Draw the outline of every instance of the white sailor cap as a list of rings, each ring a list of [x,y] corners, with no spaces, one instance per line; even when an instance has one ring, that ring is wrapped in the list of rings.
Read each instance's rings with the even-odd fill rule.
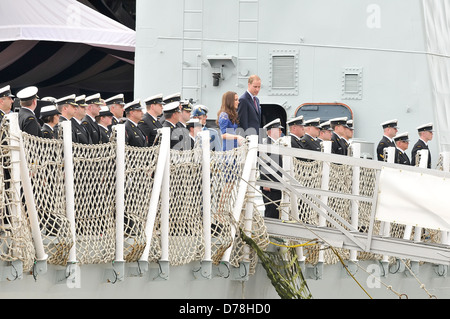
[[[38,105],[40,108],[41,109],[46,106],[53,105],[57,106],[56,105],[56,98],[48,96],[49,97],[45,97],[39,100],[38,101]]]
[[[101,108],[99,112],[99,116],[113,116],[113,115],[110,111],[108,106],[104,105],[105,106],[101,106]]]
[[[179,93],[175,93],[168,96],[164,98],[163,102],[167,104],[173,102],[177,102],[181,101],[181,93],[177,92]]]
[[[354,130],[353,124],[353,120],[351,119],[347,121],[346,124],[347,128],[352,129],[350,130]]]
[[[80,106],[83,107],[85,107],[89,105],[87,104],[86,103],[86,95],[80,95],[75,98],[75,103]]]
[[[409,141],[408,131],[403,133],[398,134],[394,137],[394,141]]]
[[[186,122],[187,129],[188,128],[193,127],[198,125],[199,126],[201,125],[200,120],[195,118],[192,118]]]
[[[180,107],[180,102],[173,102],[166,104],[163,108],[163,112],[166,113],[181,112]]]
[[[100,93],[96,93],[96,94],[86,97],[85,101],[87,105],[92,104],[103,104]]]
[[[391,120],[381,123],[382,128],[384,129],[389,127],[393,128],[397,128],[398,120],[396,119],[392,119],[394,120]]]
[[[347,117],[340,117],[336,118],[330,119],[330,124],[333,125],[341,125],[346,126],[347,122]]]
[[[59,112],[54,104],[50,105],[48,105],[41,108],[40,113],[40,117],[41,119],[47,116],[55,115],[56,114],[60,114],[60,112]]]
[[[74,94],[56,100],[56,104],[59,105],[70,104],[74,106],[78,106],[78,105],[75,101],[76,95]]]
[[[199,116],[206,115],[208,111],[207,107],[203,105],[199,105],[195,106],[191,114],[191,117],[195,117]]]
[[[153,96],[152,96],[145,99],[144,101],[146,105],[155,104],[159,104],[163,105],[167,104],[163,101],[163,94],[158,94]]]
[[[133,101],[128,103],[124,106],[124,111],[127,112],[135,110],[143,110],[144,108],[142,106],[140,99],[137,99]]]
[[[433,132],[433,124],[431,123],[426,123],[428,124],[424,124],[418,127],[417,128],[418,132],[429,131]]]
[[[124,104],[124,94],[118,94],[105,100],[106,105],[117,104],[125,105]]]
[[[8,85],[2,88],[0,88],[0,97],[9,97],[13,98],[15,96],[11,94],[10,85]]]
[[[286,122],[286,124],[290,126],[297,125],[303,125],[304,121],[303,123],[303,117],[304,119],[303,115],[299,115],[301,116],[298,116]]]
[[[272,129],[273,128],[280,128],[280,129],[284,127],[282,126],[281,125],[281,120],[278,118],[270,122],[263,126],[265,127],[262,127],[268,130]]]
[[[37,96],[38,90],[39,89],[35,86],[31,86],[26,88],[25,88],[20,91],[17,93],[17,97],[22,101],[26,101],[35,99],[40,98]]]
[[[333,129],[331,127],[331,122],[329,121],[327,121],[320,124],[320,126],[321,130],[325,130],[332,131]]]
[[[304,122],[304,126],[306,127],[310,126],[311,127],[315,127],[320,129],[320,118],[312,118],[314,119],[310,119]]]

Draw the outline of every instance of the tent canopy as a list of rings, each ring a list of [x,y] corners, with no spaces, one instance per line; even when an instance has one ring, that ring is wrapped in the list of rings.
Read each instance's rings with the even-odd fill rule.
[[[130,29],[75,0],[9,0],[0,2],[0,73],[1,85],[10,85],[14,92],[33,84],[39,88],[40,96],[48,95],[58,97],[64,94],[87,94],[100,92],[104,95],[120,93],[131,93],[134,88],[134,65],[135,31]]]

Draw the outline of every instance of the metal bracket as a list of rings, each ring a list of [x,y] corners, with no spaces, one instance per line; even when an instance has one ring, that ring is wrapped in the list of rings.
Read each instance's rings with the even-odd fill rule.
[[[410,270],[404,272],[408,276],[418,275],[419,273],[419,261],[415,261],[411,260],[410,263]],[[412,272],[413,274],[410,273]]]
[[[34,265],[33,270],[33,274],[34,276],[38,275],[42,275],[46,273],[47,271],[47,260],[37,260]]]
[[[143,261],[139,260],[136,264],[136,266],[130,266],[129,269],[129,276],[134,277],[141,277],[146,273],[149,271],[149,264],[147,261]]]
[[[193,271],[194,277],[197,279],[211,279],[212,277],[212,261],[210,260],[203,260],[200,264],[200,265],[194,268]]]
[[[231,267],[231,280],[242,281],[247,281],[249,278],[249,269],[250,263],[248,262],[241,262],[239,265],[239,267]]]
[[[123,261],[113,261],[112,264],[112,269],[108,269],[105,271],[106,281],[106,282],[114,284],[115,283],[119,281],[123,281],[125,276],[125,262]]]
[[[313,266],[308,266],[307,264],[305,271],[305,277],[308,278],[317,280],[322,279],[323,273],[323,262],[318,262],[317,264]]]
[[[447,277],[448,271],[448,266],[446,265],[438,264],[440,265],[435,265],[435,272],[439,275],[437,276],[443,277]]]
[[[15,260],[7,264],[8,265],[1,266],[1,281],[12,281],[23,278],[23,262],[19,260]]]
[[[157,262],[159,266],[158,268],[151,268],[149,271],[153,280],[157,281],[160,280],[168,280],[169,278],[170,268],[169,261],[165,260],[161,260]]]
[[[80,288],[81,286],[81,271],[79,265],[75,263],[69,263],[64,270],[58,270],[57,273],[57,279],[56,283],[59,284],[66,284],[68,288]]]
[[[213,268],[212,271],[212,273],[213,277],[228,278],[230,277],[231,271],[230,266],[228,262],[221,261],[218,265],[218,266]]]

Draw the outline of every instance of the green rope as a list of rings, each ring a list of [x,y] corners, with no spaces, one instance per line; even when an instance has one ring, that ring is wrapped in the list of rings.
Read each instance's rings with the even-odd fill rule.
[[[306,282],[304,278],[300,267],[298,263],[298,257],[294,248],[288,247],[277,252],[272,252],[262,251],[255,242],[240,229],[240,233],[242,240],[255,250],[271,282],[278,294],[283,299],[311,299],[312,297]]]

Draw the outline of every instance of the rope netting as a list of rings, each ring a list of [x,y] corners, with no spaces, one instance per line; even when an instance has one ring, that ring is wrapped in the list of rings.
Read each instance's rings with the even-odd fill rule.
[[[20,174],[17,169],[14,174],[12,166],[18,163],[12,157],[11,151],[14,147],[11,142],[15,141],[17,146],[19,142],[19,136],[11,136],[10,131],[10,123],[4,118],[1,124],[0,135],[1,140],[0,147],[0,225],[0,260],[6,262],[19,261],[23,261],[23,271],[31,271],[35,258],[35,251],[31,235],[31,231],[29,222],[27,215],[24,198],[20,188]]]
[[[72,234],[70,222],[66,214],[66,180],[64,168],[64,147],[61,133],[59,139],[50,140],[22,133],[25,152],[45,252],[50,264],[67,265],[70,249],[76,245],[76,261],[81,264],[96,264],[114,262],[116,245],[116,174],[117,146],[115,133],[109,144],[89,145],[72,143],[75,227],[75,234]],[[202,166],[202,148],[197,146],[191,151],[170,151],[169,224],[169,263],[174,266],[186,264],[203,258],[205,253],[203,223]],[[230,259],[232,265],[237,266],[244,258],[244,244],[239,237],[232,238],[232,228],[242,226],[245,221],[243,208],[239,223],[234,222],[233,211],[248,147],[244,146],[225,152],[211,152],[210,172],[212,259],[215,264],[219,263],[225,251],[234,244]],[[160,146],[141,148],[125,146],[124,225],[124,261],[131,262],[139,260],[147,242],[145,231]],[[31,267],[35,258],[35,253],[26,211],[25,202],[19,185],[19,194],[14,193],[10,178],[10,165],[9,126],[3,124],[1,156],[2,171],[1,175],[0,204],[0,238],[7,235],[2,241],[2,260],[12,260],[17,257]],[[161,256],[161,197],[158,204],[148,261],[157,262]],[[252,230],[253,238],[263,247],[267,246],[267,232],[262,218],[255,208]],[[18,203],[21,208],[17,218],[12,212]],[[252,271],[256,264],[256,254],[252,253],[251,258]]]

